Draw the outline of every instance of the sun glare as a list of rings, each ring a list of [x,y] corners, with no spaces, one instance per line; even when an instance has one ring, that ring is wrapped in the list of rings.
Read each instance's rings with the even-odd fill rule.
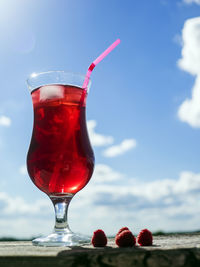
[[[7,49],[12,49],[12,51],[19,53],[28,53],[34,49],[36,40],[34,34],[30,28],[30,26],[27,20],[27,16],[26,12],[28,5],[28,1],[22,0],[17,1],[7,0],[0,0],[0,35],[3,42]]]

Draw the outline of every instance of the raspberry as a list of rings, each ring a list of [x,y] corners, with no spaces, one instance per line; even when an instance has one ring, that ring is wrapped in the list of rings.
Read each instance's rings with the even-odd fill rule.
[[[131,231],[127,230],[125,230],[123,231],[117,235],[116,234],[115,241],[117,245],[117,246],[122,247],[131,247],[135,245],[136,241],[135,237],[134,236]]]
[[[93,236],[91,242],[94,247],[102,247],[106,246],[107,242],[107,238],[103,230],[100,229],[96,230],[93,234]]]
[[[137,243],[141,246],[151,246],[153,242],[153,237],[151,232],[147,229],[142,229],[144,230],[141,230],[137,238]]]
[[[129,230],[129,228],[127,227],[122,227],[118,232],[116,235],[118,235],[125,230]]]

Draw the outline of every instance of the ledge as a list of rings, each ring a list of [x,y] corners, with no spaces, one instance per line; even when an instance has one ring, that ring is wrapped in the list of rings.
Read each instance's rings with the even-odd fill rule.
[[[0,242],[0,266],[13,267],[23,267],[27,266],[32,267],[46,267],[65,266],[80,267],[84,266],[91,267],[97,267],[102,266],[106,267],[113,266],[126,267],[133,266],[156,267],[191,266],[193,267],[200,266],[200,245],[200,234],[185,234],[183,235],[176,235],[158,236],[154,237],[154,245],[150,247],[119,248],[118,249],[114,243],[114,239],[110,239],[106,248],[94,248],[89,245],[71,248],[65,247],[58,248],[54,247],[40,247],[32,246],[32,242]]]

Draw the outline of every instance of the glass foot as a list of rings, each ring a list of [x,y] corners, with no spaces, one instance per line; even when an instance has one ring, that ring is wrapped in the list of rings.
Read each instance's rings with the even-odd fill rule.
[[[69,247],[74,246],[79,246],[84,244],[88,244],[91,242],[91,238],[87,236],[80,234],[76,234],[72,232],[56,232],[44,237],[40,237],[33,240],[32,241],[33,245],[38,246],[54,247],[58,247],[69,246]]]

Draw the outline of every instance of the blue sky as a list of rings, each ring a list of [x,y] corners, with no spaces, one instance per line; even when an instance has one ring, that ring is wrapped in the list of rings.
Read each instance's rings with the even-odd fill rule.
[[[72,230],[90,234],[98,228],[104,229],[107,234],[115,234],[121,226],[129,226],[135,234],[144,227],[151,230],[178,231],[193,230],[200,229],[200,160],[200,145],[199,141],[200,131],[200,51],[200,0],[146,0],[136,1],[104,0],[100,1],[86,0],[66,0],[20,1],[0,0],[0,86],[1,90],[0,105],[0,236],[21,236],[26,237],[50,232],[53,227],[54,219],[53,207],[47,197],[34,186],[26,173],[25,162],[32,131],[33,115],[31,98],[25,82],[28,75],[34,72],[41,72],[51,70],[66,70],[85,74],[92,61],[118,38],[122,39],[120,45],[97,66],[92,74],[92,86],[88,97],[87,108],[88,128],[96,159],[96,168],[90,183],[74,197],[69,210],[69,219]]]

